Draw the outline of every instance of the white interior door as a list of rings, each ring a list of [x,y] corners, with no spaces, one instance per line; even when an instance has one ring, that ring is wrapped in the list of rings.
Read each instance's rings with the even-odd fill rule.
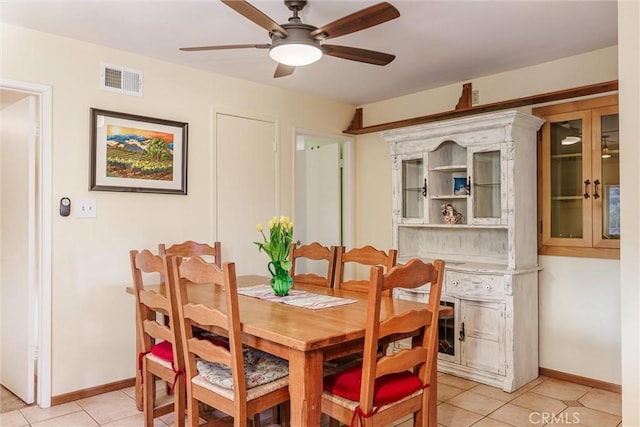
[[[1,344],[0,361],[0,379],[2,384],[27,403],[34,403],[35,373],[35,349],[37,342],[35,299],[37,294],[35,222],[36,202],[36,96],[28,95],[2,106],[0,120],[2,124],[0,139],[1,156],[0,195],[1,210],[0,219],[0,273],[2,281],[0,287]]]
[[[217,235],[222,244],[222,260],[236,262],[236,274],[252,274],[267,275],[268,256],[259,252],[258,247],[252,243],[262,238],[256,229],[256,223],[265,223],[275,215],[279,215],[277,199],[278,190],[277,161],[277,124],[273,122],[222,114],[217,114],[216,120],[217,132]]]
[[[342,203],[340,159],[340,145],[337,141],[327,144],[305,143],[304,148],[296,151],[296,180],[295,189],[296,195],[295,238],[303,244],[318,242],[325,246],[342,245],[342,222],[341,217]],[[307,263],[302,258],[297,264],[296,271],[320,274],[326,273],[325,266],[311,262]]]

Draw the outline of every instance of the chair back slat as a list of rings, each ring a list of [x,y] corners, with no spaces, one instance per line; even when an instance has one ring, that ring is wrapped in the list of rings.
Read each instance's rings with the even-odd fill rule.
[[[158,244],[158,250],[160,255],[170,255],[179,256],[185,258],[189,258],[194,256],[198,256],[204,259],[209,259],[206,257],[210,257],[214,263],[220,266],[222,265],[221,252],[221,243],[218,241],[214,242],[213,246],[206,243],[201,243],[190,240],[183,242],[174,244],[168,247],[164,243]]]
[[[395,333],[405,333],[417,330],[419,328],[424,324],[424,317],[429,315],[431,313],[426,309],[424,310],[414,310],[406,312],[388,319],[380,323],[379,336],[381,339]]]
[[[343,256],[343,262],[355,262],[371,266],[376,265],[388,266],[387,262],[389,257],[388,254],[369,245],[359,248],[355,248],[349,251],[346,251]]]
[[[170,328],[166,326],[160,324],[156,321],[148,320],[144,320],[143,323],[144,332],[152,336],[158,340],[162,340],[172,342],[174,341],[173,334]]]
[[[402,358],[396,358],[390,355],[379,360],[376,369],[376,378],[379,378],[390,373],[399,372],[412,369],[414,367],[426,361],[427,353],[423,347],[415,347],[413,348],[401,350],[404,353]]]
[[[185,318],[190,319],[193,323],[211,326],[214,326],[226,329],[228,320],[226,314],[219,311],[207,308],[201,304],[194,304],[188,303],[183,306],[184,314]]]
[[[222,346],[214,344],[207,340],[195,338],[188,339],[188,347],[189,351],[197,356],[210,361],[220,363],[229,366],[232,361],[232,356],[229,350]]]
[[[387,270],[385,279],[383,283],[383,290],[399,287],[406,288],[414,288],[422,286],[428,283],[436,282],[440,273],[437,268],[436,264],[410,262],[402,266]]]
[[[144,305],[153,310],[162,312],[164,314],[168,314],[169,308],[169,301],[166,296],[158,294],[157,292],[149,290],[141,290],[139,294],[140,300]]]

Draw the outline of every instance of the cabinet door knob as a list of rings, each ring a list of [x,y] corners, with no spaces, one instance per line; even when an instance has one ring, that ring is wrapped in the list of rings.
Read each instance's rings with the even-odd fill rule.
[[[584,198],[587,199],[590,197],[589,190],[589,186],[591,183],[589,179],[587,179],[584,181],[585,187],[585,192],[583,195]]]
[[[422,193],[423,197],[427,198],[427,181],[425,177],[424,182],[424,186],[422,188]]]
[[[462,322],[459,334],[459,341],[464,341],[465,339],[465,326],[464,322]]]
[[[600,181],[597,179],[593,181],[594,187],[594,192],[593,196],[595,200],[596,199],[600,198],[600,196],[598,192],[598,185],[600,185]]]

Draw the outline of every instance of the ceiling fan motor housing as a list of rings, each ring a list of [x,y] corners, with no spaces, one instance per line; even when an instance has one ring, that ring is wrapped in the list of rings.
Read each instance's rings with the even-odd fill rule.
[[[295,66],[306,65],[316,61],[321,58],[322,52],[319,40],[310,37],[310,33],[317,28],[311,25],[300,23],[298,18],[291,18],[299,22],[292,22],[282,25],[289,35],[284,39],[278,34],[272,31],[270,35],[272,42],[270,49],[270,56],[278,62],[287,65]]]

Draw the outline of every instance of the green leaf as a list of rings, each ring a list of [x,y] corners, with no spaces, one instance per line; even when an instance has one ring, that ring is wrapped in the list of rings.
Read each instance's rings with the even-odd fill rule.
[[[281,266],[284,270],[289,271],[291,268],[292,264],[288,259],[286,260],[281,261]]]

